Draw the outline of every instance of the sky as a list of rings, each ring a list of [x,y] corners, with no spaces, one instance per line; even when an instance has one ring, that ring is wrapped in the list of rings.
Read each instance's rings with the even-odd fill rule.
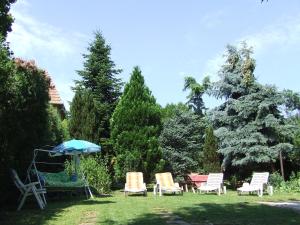
[[[119,77],[127,83],[134,66],[140,66],[146,83],[159,103],[164,106],[168,103],[186,102],[186,97],[189,93],[183,91],[184,76],[194,76],[200,83],[205,76],[209,75],[213,81],[218,80],[218,71],[224,60],[224,55],[227,44],[238,45],[244,40],[253,48],[257,66],[255,71],[255,75],[260,83],[276,85],[279,89],[290,89],[298,92],[300,80],[300,0],[270,0],[263,3],[259,0],[222,0],[208,1],[190,0],[186,1],[178,0],[91,0],[87,1],[71,0],[19,0],[12,7],[11,12],[15,19],[12,27],[13,31],[8,35],[8,40],[15,57],[20,57],[27,60],[34,60],[39,67],[48,71],[52,78],[67,108],[74,94],[71,89],[74,84],[74,80],[80,79],[76,71],[82,69],[84,61],[82,55],[86,53],[89,43],[93,42],[95,31],[101,31],[107,42],[112,47],[111,56],[117,67],[123,70]],[[205,96],[205,104],[209,109],[220,103],[213,98]]]

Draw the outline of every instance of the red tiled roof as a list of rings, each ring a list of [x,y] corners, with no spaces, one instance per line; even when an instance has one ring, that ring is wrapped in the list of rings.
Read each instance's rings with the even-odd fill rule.
[[[57,105],[63,106],[61,107],[64,108],[64,105],[54,84],[50,76],[47,71],[44,71],[44,75],[50,80],[49,93],[50,100],[50,104]],[[16,58],[15,60],[16,64],[22,67],[25,67],[31,69],[38,69],[37,65],[36,65],[34,60],[27,61],[20,58]]]

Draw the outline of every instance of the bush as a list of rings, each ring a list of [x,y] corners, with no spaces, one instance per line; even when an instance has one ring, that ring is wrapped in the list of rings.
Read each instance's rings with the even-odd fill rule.
[[[111,178],[108,172],[108,170],[106,166],[105,160],[101,159],[100,156],[90,156],[86,157],[82,157],[81,159],[80,166],[80,170],[82,171],[86,178],[90,186],[94,187],[100,194],[105,193],[109,193],[111,189]]]
[[[293,172],[288,181],[284,181],[281,175],[277,172],[270,175],[270,182],[273,186],[275,190],[275,191],[282,192],[289,192],[287,193],[294,192],[300,192],[300,172],[296,173],[296,174],[294,173]]]

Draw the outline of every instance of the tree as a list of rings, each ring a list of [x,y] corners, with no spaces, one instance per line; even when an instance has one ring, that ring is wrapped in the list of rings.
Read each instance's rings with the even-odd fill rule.
[[[217,150],[218,150],[218,145],[216,137],[214,136],[213,129],[210,125],[205,131],[205,139],[203,149],[203,167],[204,171],[209,172],[220,172],[221,168],[220,161]]]
[[[93,142],[99,142],[99,133],[100,131],[98,126],[99,124],[99,117],[97,109],[95,103],[94,99],[91,93],[85,90],[77,90],[71,104],[70,111],[70,118],[69,125],[70,133],[73,138],[87,140]]]
[[[150,91],[146,86],[141,71],[138,67],[135,67],[131,75],[130,82],[126,84],[124,92],[113,114],[111,121],[111,139],[116,156],[115,169],[115,176],[117,180],[123,180],[127,171],[139,171],[143,172],[147,182],[152,177],[154,172],[162,168],[161,152],[159,148],[158,138],[161,128],[161,115],[160,106],[156,104],[156,100],[152,95]]]
[[[209,88],[210,82],[208,77],[205,77],[202,83],[202,84],[197,83],[195,79],[192,77],[185,77],[184,91],[189,90],[190,90],[190,93],[187,98],[188,98],[188,102],[187,103],[189,107],[195,111],[195,113],[202,117],[204,114],[205,107],[204,104],[203,99],[202,97],[206,90]]]
[[[0,1],[0,36],[6,38],[7,34],[7,33],[11,31],[11,27],[14,20],[12,16],[9,12],[12,4],[16,2],[16,0],[4,0]]]
[[[163,122],[169,119],[174,117],[176,115],[177,111],[184,112],[188,112],[190,110],[188,106],[186,104],[179,102],[181,103],[173,104],[168,104],[163,108],[162,109],[162,118]]]
[[[288,151],[292,149],[292,140],[296,127],[292,125],[288,124],[283,114],[280,110],[281,106],[286,105],[289,110],[292,110],[290,102],[295,100],[289,98],[283,92],[279,92],[275,87],[259,84],[254,76],[255,60],[251,57],[252,49],[243,44],[241,49],[231,46],[227,46],[227,59],[225,65],[223,65],[219,73],[221,79],[217,82],[213,84],[213,93],[215,97],[225,99],[225,103],[209,112],[209,117],[216,131],[215,133],[219,140],[219,152],[224,156],[223,165],[227,167],[229,166],[242,167],[248,165],[263,167],[267,165],[272,166],[277,159],[280,151]]]
[[[95,34],[95,40],[89,45],[88,49],[89,53],[87,54],[83,54],[83,58],[85,59],[84,66],[83,70],[78,71],[78,74],[81,76],[82,80],[76,81],[76,85],[75,90],[84,89],[92,94],[97,113],[96,127],[99,130],[94,132],[99,135],[98,138],[94,137],[96,143],[100,143],[100,139],[104,139],[103,141],[110,137],[109,121],[114,110],[121,92],[122,83],[119,79],[115,77],[122,71],[120,69],[116,69],[115,63],[111,59],[110,52],[111,48],[105,41],[101,33],[97,31]],[[87,113],[82,116],[88,116]],[[88,113],[88,111],[84,112]]]
[[[0,67],[0,99],[1,103],[0,112],[0,157],[0,178],[2,182],[9,180],[9,168],[14,168],[20,172],[21,177],[23,177],[29,164],[32,159],[34,149],[41,147],[47,144],[49,132],[49,116],[48,109],[49,95],[48,91],[50,81],[46,76],[44,71],[40,69],[32,62],[28,62],[20,59],[12,60],[9,51],[5,45],[1,45],[0,50],[0,56],[1,60]],[[6,193],[10,188],[8,187],[9,183],[5,182],[0,187],[0,191]],[[0,204],[11,196],[8,194],[1,199]]]
[[[191,111],[184,111],[176,110],[174,116],[168,119],[164,122],[163,129],[159,138],[162,151],[163,157],[166,162],[166,169],[171,172],[175,176],[178,181],[184,180],[184,175],[190,172],[194,172],[200,170],[200,160],[202,151],[203,143],[203,133],[205,125],[203,121],[199,117]]]

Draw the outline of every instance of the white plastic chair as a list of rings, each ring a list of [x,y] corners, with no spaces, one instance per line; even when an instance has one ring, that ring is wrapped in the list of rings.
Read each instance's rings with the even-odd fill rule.
[[[261,197],[263,196],[263,189],[264,185],[267,185],[269,176],[269,172],[263,172],[259,173],[255,172],[254,174],[253,172],[252,178],[250,184],[248,183],[243,183],[243,186],[239,188],[237,188],[238,194],[243,194],[241,193],[246,192],[250,193],[253,192],[257,192],[257,195]],[[272,194],[271,192],[270,194]]]
[[[207,180],[207,182],[202,185],[199,188],[198,186],[198,190],[201,194],[201,191],[205,191],[207,192],[212,191],[216,191],[218,195],[220,195],[222,191],[223,177],[223,173],[209,173]],[[224,194],[226,193],[226,189],[224,186]]]
[[[27,197],[31,195],[34,195],[37,201],[40,208],[40,209],[44,209],[46,205],[46,202],[44,202],[41,195],[46,193],[46,190],[44,189],[39,189],[35,186],[40,184],[38,183],[40,182],[33,182],[26,184],[23,183],[20,179],[16,171],[12,169],[11,170],[11,175],[14,183],[21,193],[21,200],[19,204],[17,209],[18,211],[21,210],[21,209],[24,204]]]

